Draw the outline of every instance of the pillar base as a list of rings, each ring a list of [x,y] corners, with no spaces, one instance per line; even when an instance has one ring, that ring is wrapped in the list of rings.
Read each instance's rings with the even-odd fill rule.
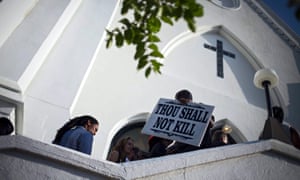
[[[292,144],[290,138],[289,134],[288,134],[284,131],[282,123],[281,125],[278,120],[272,117],[271,117],[267,119],[264,126],[263,131],[259,138],[260,140],[265,139],[263,140],[270,139],[276,139],[283,142],[290,144]]]

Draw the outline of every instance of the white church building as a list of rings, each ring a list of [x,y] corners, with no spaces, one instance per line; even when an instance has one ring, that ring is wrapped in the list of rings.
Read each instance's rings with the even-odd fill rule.
[[[163,74],[151,74],[149,78],[145,78],[144,72],[135,70],[137,63],[134,59],[135,47],[127,47],[106,49],[106,29],[111,29],[119,25],[121,1],[103,0],[3,0],[0,4],[0,115],[10,118],[16,128],[13,136],[0,137],[0,175],[6,179],[216,179],[222,177],[226,179],[300,179],[300,151],[288,144],[275,140],[258,141],[258,138],[264,127],[268,114],[266,103],[265,91],[256,87],[253,82],[255,73],[262,68],[273,69],[278,75],[278,85],[270,90],[272,106],[281,106],[285,113],[285,122],[293,126],[300,132],[300,37],[287,26],[259,0],[197,0],[204,8],[204,16],[197,19],[197,29],[195,33],[189,31],[185,22],[180,21],[173,26],[164,25],[159,35],[161,39],[159,45],[165,58],[161,60],[164,65],[161,70]],[[120,137],[130,135],[140,147],[146,149],[148,135],[139,133],[160,97],[174,99],[175,92],[182,89],[189,89],[193,95],[193,101],[214,106],[213,114],[219,128],[228,125],[233,129],[229,137],[237,144],[216,148],[211,148],[193,152],[119,164],[105,161],[111,147]],[[92,155],[88,156],[65,148],[56,146],[51,143],[58,129],[73,116],[90,114],[99,120],[99,130],[94,139]],[[223,53],[221,57],[216,57],[220,49]]]

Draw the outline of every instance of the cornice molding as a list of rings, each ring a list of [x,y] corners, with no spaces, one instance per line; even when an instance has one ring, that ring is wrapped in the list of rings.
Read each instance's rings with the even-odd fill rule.
[[[262,6],[262,2],[260,2],[253,0],[245,0],[245,1],[264,21],[265,22],[273,29],[275,33],[287,43],[291,48],[297,52],[300,52],[300,45],[299,40],[300,42],[300,37],[297,37],[296,33],[291,30],[288,26],[283,24],[284,23],[277,22],[280,20],[276,20],[270,12],[267,12],[266,8],[263,8]]]

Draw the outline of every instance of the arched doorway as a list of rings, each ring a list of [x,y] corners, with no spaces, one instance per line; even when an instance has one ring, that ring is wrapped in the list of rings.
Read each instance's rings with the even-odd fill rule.
[[[216,121],[214,126],[211,130],[211,134],[212,134],[217,131],[229,131],[228,134],[228,138],[229,144],[233,144],[247,142],[247,140],[245,136],[242,133],[230,120],[226,119],[224,119]]]
[[[134,146],[137,147],[144,152],[148,152],[149,147],[148,144],[149,135],[143,134],[141,132],[143,127],[145,123],[145,121],[141,122],[136,122],[130,123],[120,129],[113,138],[110,144],[109,150],[108,152],[110,152],[113,147],[122,139],[124,138],[131,137],[134,141]],[[106,155],[108,156],[109,153]]]

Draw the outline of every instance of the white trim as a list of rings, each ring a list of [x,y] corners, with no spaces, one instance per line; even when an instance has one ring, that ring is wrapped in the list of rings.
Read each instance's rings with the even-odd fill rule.
[[[81,93],[88,78],[95,62],[101,49],[103,43],[106,37],[106,31],[104,31],[104,32],[98,43],[98,46],[97,46],[90,63],[82,80],[77,92],[71,105],[69,110],[70,114],[72,114],[77,103]],[[110,18],[107,27],[109,27],[112,23],[117,13],[118,13],[119,5],[121,1],[122,0],[119,0],[116,4],[111,17]]]
[[[21,88],[17,82],[0,76],[0,87],[4,88],[11,91],[19,93],[21,92]]]
[[[22,94],[25,91],[40,68],[44,62],[44,61],[61,35],[80,6],[82,1],[83,0],[72,0],[68,5],[59,19],[49,34],[40,47],[23,73],[19,79],[18,82],[19,85],[22,90]]]

